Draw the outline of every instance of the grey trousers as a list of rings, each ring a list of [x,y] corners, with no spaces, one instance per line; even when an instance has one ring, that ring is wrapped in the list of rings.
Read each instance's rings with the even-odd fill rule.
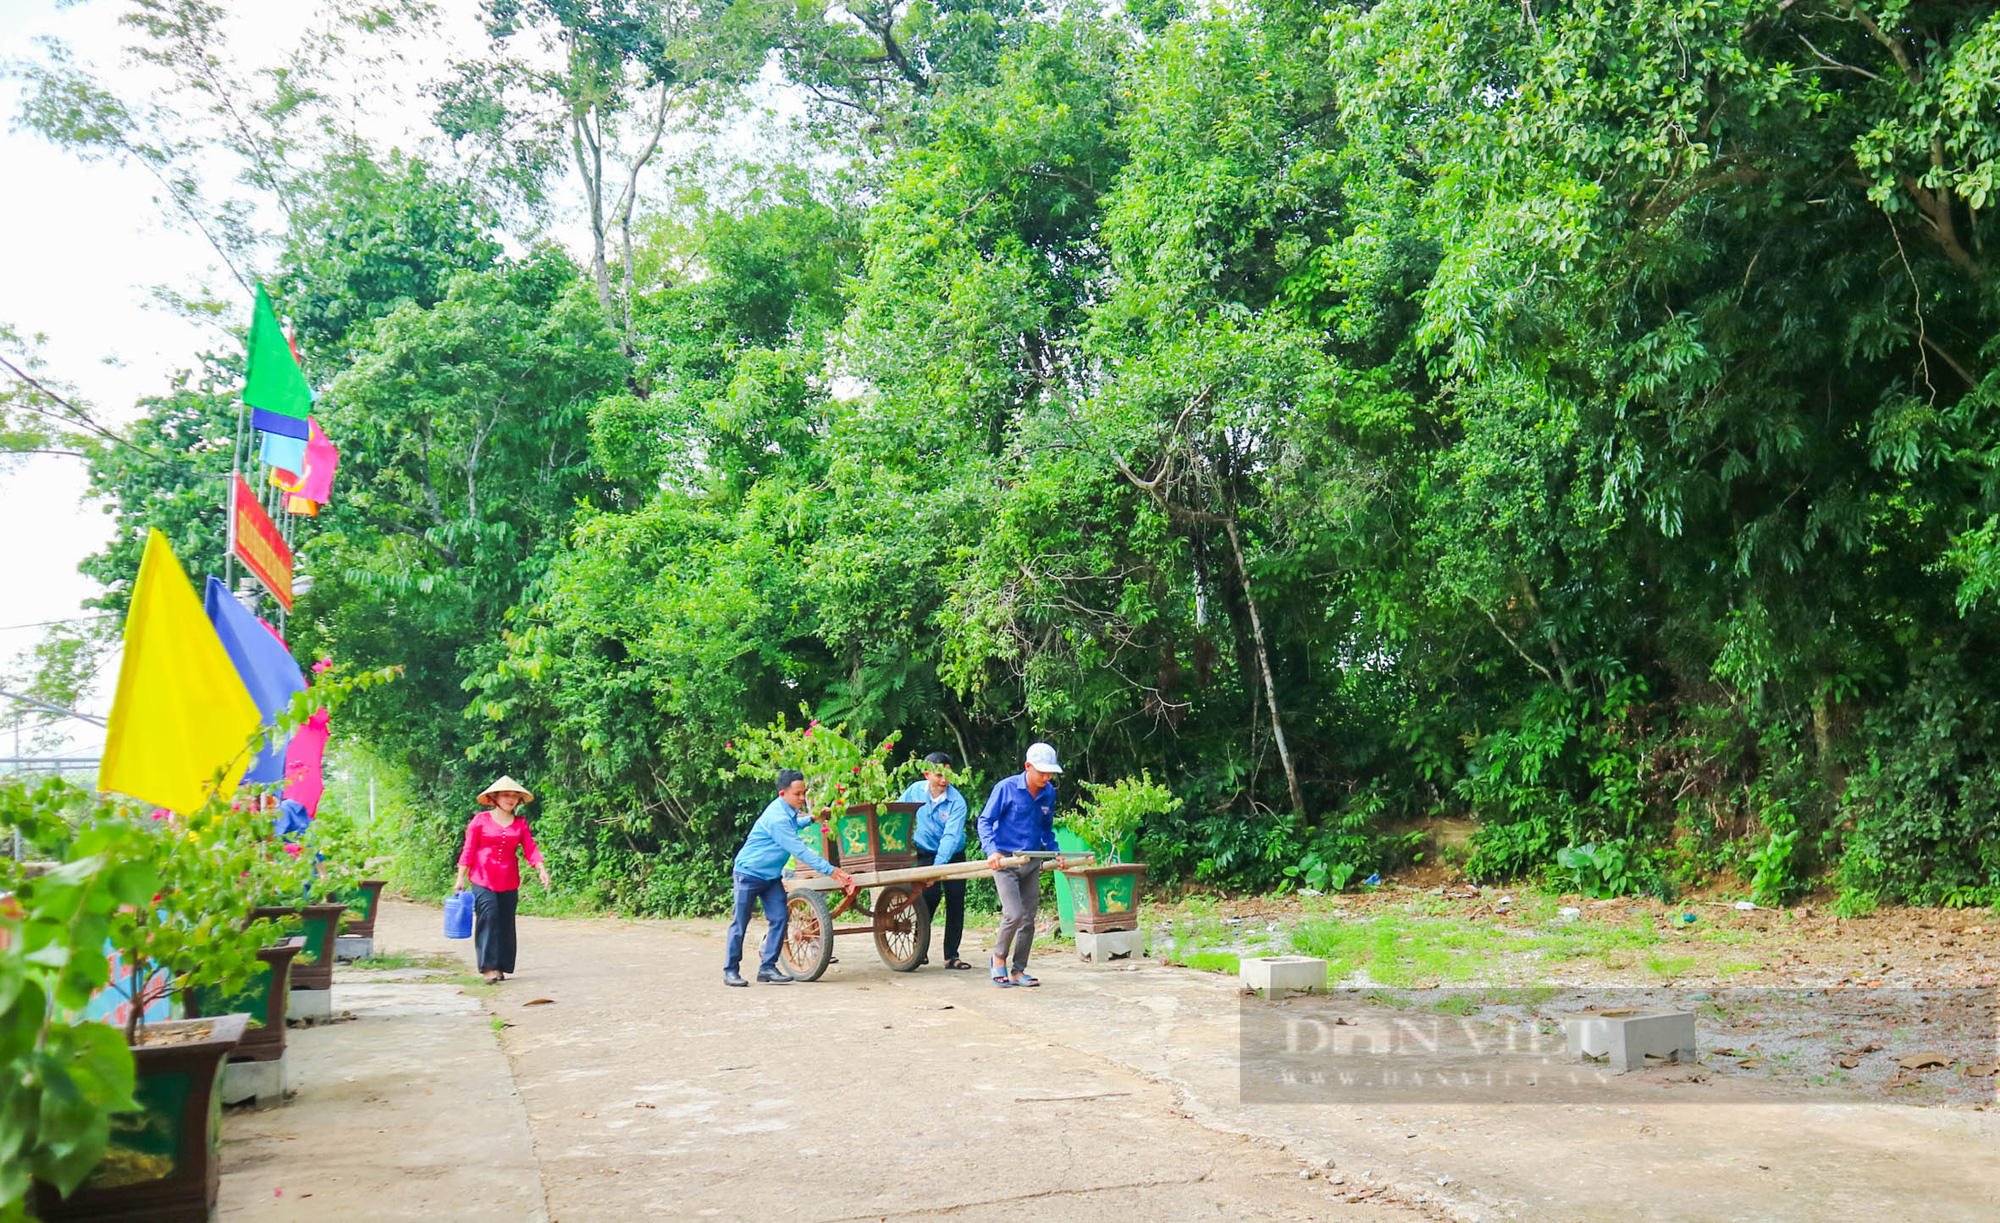
[[[1010,964],[1011,972],[1025,972],[1035,931],[1035,920],[1039,902],[1041,861],[1033,860],[1022,865],[999,868],[994,877],[1001,905],[1002,914],[994,956]]]

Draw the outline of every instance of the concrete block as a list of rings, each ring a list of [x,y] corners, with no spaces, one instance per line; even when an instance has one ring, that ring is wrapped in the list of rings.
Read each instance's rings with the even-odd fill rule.
[[[331,989],[315,990],[291,989],[289,995],[286,1016],[288,1020],[315,1020],[332,1018]]]
[[[337,935],[336,941],[335,961],[351,961],[370,958],[374,953],[374,940],[372,936]]]
[[[1671,1061],[1693,1063],[1697,1058],[1695,1016],[1690,1012],[1650,1011],[1637,1009],[1591,1010],[1565,1018],[1568,1056],[1573,1060],[1602,1059],[1619,1074],[1646,1068],[1648,1055]]]
[[[252,1098],[265,1107],[283,1103],[287,1053],[276,1060],[264,1061],[233,1061],[226,1064],[222,1087],[223,1104],[235,1104]]]
[[[1149,942],[1146,931],[1137,930],[1097,933],[1079,932],[1076,936],[1076,948],[1080,958],[1093,963],[1099,963],[1147,955]]]
[[[1291,992],[1324,992],[1327,986],[1328,961],[1313,957],[1288,955],[1244,958],[1240,960],[1239,976],[1244,987],[1256,990],[1268,998]]]

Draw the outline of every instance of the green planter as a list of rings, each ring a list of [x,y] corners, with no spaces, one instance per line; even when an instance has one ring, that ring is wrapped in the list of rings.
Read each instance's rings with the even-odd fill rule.
[[[1099,863],[1108,863],[1112,861],[1131,862],[1137,858],[1137,832],[1130,833],[1114,855],[1101,852],[1066,829],[1058,828],[1056,834],[1059,849],[1066,854],[1081,854],[1098,852]],[[1077,932],[1076,905],[1071,886],[1064,884],[1055,887],[1060,927],[1065,933],[1072,936]]]
[[[1140,903],[1139,882],[1145,870],[1144,864],[1131,863],[1064,869],[1066,887],[1060,889],[1070,895],[1076,923],[1075,932],[1096,934],[1137,929]]]
[[[148,1025],[148,1034],[157,1038],[207,1026],[208,1037],[176,1044],[149,1043],[134,1049],[138,1110],[113,1116],[107,1152],[89,1178],[65,1199],[45,1185],[35,1185],[35,1215],[47,1223],[206,1223],[214,1217],[219,1187],[221,1131],[221,1082],[227,1057],[244,1031],[247,1016],[234,1014],[203,1019],[170,1021]]]
[[[261,906],[252,910],[252,919],[270,918],[278,921],[286,935],[303,935],[305,945],[292,964],[290,988],[297,990],[331,989],[337,924],[348,908],[344,903],[325,903],[299,906]]]
[[[851,872],[865,872],[901,869],[916,865],[916,853],[913,841],[914,815],[920,804],[895,802],[878,804],[858,804],[849,807],[831,822],[829,831],[838,851],[838,865]]]
[[[339,933],[355,937],[372,938],[382,892],[387,882],[383,880],[364,880],[343,895],[348,910]]]
[[[233,996],[213,986],[199,986],[182,995],[189,1018],[245,1013],[251,1020],[236,1048],[229,1054],[229,1061],[272,1061],[283,1056],[286,1040],[286,1021],[292,961],[306,945],[304,937],[293,937],[258,951],[261,968],[249,987]]]

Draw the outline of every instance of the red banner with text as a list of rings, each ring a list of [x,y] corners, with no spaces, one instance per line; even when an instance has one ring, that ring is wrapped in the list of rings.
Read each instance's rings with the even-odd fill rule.
[[[237,474],[234,487],[233,528],[235,553],[289,613],[292,608],[293,556],[277,526],[258,502],[254,491]]]

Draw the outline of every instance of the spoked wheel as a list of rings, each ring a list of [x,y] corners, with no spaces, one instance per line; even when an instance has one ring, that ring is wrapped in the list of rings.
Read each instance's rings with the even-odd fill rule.
[[[780,956],[784,968],[791,976],[804,981],[818,980],[832,960],[833,937],[831,916],[824,894],[809,890],[794,890],[787,897],[788,925]]]
[[[876,919],[874,937],[881,960],[894,971],[911,972],[917,967],[928,948],[930,937],[930,918],[926,906],[922,903],[920,890],[908,884],[893,884],[878,890],[874,905]]]

